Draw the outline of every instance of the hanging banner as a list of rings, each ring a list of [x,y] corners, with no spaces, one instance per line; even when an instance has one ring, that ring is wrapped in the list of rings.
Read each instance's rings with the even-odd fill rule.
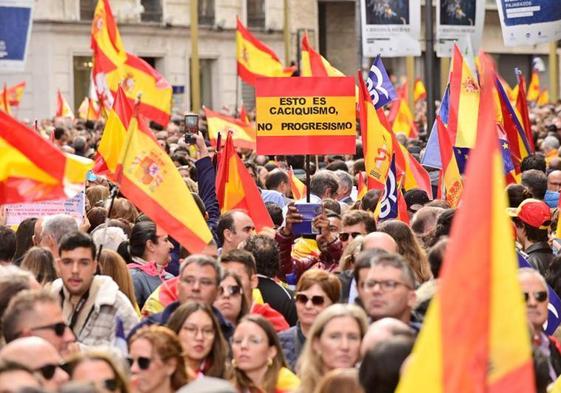
[[[472,52],[477,53],[479,50],[484,25],[485,11],[485,0],[437,0],[436,7],[436,19],[437,23],[436,36],[436,52],[438,57],[451,57],[453,45],[456,42],[459,46],[462,53]],[[467,47],[471,45],[471,49]]]
[[[504,43],[507,46],[532,45],[551,42],[561,39],[561,2],[558,0],[497,0],[497,5],[499,13]]]
[[[296,77],[292,78],[258,78],[256,84],[256,121],[257,125],[256,152],[263,155],[286,154],[298,155],[309,154],[355,154],[356,126],[355,83],[353,77]]]
[[[24,71],[27,50],[31,33],[33,0],[0,0],[0,72],[19,72]]]
[[[379,54],[383,57],[417,56],[421,54],[420,41],[420,15],[421,9],[420,0],[361,0],[361,17],[362,37],[363,57],[375,57]]]

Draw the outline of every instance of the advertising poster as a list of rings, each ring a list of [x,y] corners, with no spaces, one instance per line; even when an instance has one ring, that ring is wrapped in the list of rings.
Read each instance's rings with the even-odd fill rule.
[[[438,57],[451,57],[454,42],[457,42],[463,54],[469,51],[464,46],[471,45],[470,49],[476,53],[479,49],[483,31],[485,12],[485,0],[437,0],[436,5],[436,19],[437,23],[436,34],[436,43],[435,48]]]
[[[545,43],[561,39],[561,2],[558,0],[497,0],[497,5],[499,13],[504,43],[507,46],[530,45]]]
[[[6,72],[23,71],[24,69],[29,40],[31,33],[33,0],[0,0],[0,72]]]
[[[384,57],[419,56],[421,52],[420,43],[420,0],[361,0],[361,17],[362,35],[363,57],[375,57],[379,54]]]

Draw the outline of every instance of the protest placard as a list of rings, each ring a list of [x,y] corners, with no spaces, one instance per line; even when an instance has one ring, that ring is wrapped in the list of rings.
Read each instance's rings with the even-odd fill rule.
[[[354,154],[356,133],[355,86],[353,77],[312,77],[308,78],[258,78],[256,87],[257,154]]]

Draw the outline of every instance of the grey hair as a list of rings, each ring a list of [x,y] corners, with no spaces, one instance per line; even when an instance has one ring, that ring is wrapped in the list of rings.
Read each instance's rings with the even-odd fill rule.
[[[546,281],[544,277],[538,270],[528,267],[518,268],[518,278],[521,279],[521,277],[525,274],[529,274],[534,276],[539,279],[539,280],[543,285],[546,290],[548,289],[548,286]]]
[[[545,138],[544,137],[543,146],[544,150],[546,149],[544,148],[549,148],[551,150],[556,150],[560,147],[560,143],[558,139],[555,137],[550,135]]]
[[[44,219],[43,224],[43,229],[42,236],[50,235],[55,241],[57,245],[58,245],[63,236],[67,234],[80,231],[78,225],[76,221],[72,216],[65,214],[56,214],[58,215],[49,216]]]
[[[192,264],[195,264],[202,267],[205,266],[210,266],[215,270],[217,277],[216,285],[218,286],[222,278],[222,268],[217,259],[207,255],[201,254],[193,254],[185,258],[180,267],[179,277],[181,277],[186,267]]]
[[[353,184],[353,179],[351,175],[349,173],[342,170],[336,170],[335,173],[338,179],[340,184],[346,186],[349,191],[352,190]]]

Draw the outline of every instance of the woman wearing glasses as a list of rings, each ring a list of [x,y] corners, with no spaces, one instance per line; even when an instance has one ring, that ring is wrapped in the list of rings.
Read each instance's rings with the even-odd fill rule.
[[[258,315],[248,315],[242,319],[237,326],[232,339],[232,344],[234,375],[233,381],[240,393],[276,393],[293,392],[297,390],[300,382],[298,378],[287,368],[277,336],[273,327],[269,321]]]
[[[338,301],[340,295],[341,285],[339,280],[334,274],[318,269],[313,269],[305,272],[300,278],[297,284],[295,297],[298,320],[298,324],[279,334],[279,339],[288,365],[291,370],[295,370],[296,364],[303,348],[310,329],[316,318],[324,309]]]
[[[123,393],[129,393],[130,391],[126,377],[117,367],[113,359],[107,354],[101,352],[93,353],[81,354],[70,360],[67,364],[67,368],[71,380],[79,382],[89,382],[96,386],[96,391],[100,393],[108,393],[112,392]]]
[[[129,361],[131,373],[131,393],[172,393],[189,382],[186,365],[183,357],[181,344],[176,334],[167,327],[153,325],[142,328],[129,340]]]
[[[172,314],[168,322],[167,326],[178,335],[180,341],[182,346],[186,364],[188,368],[189,373],[198,377],[204,376],[208,376],[220,378],[228,378],[227,358],[229,351],[228,345],[222,334],[219,324],[210,307],[204,304],[195,302],[190,302],[182,305]]]
[[[360,347],[362,339],[367,329],[367,317],[363,310],[357,306],[348,304],[335,304],[324,310],[315,320],[310,330],[301,356],[298,362],[299,376],[302,381],[300,393],[312,393],[323,375],[332,370],[346,368],[353,368],[360,361]]]
[[[244,294],[241,280],[239,276],[231,272],[228,271],[223,274],[219,289],[219,293],[217,298],[213,305],[217,308],[227,321],[236,326],[243,316],[245,316],[249,311],[249,306],[247,298]]]

